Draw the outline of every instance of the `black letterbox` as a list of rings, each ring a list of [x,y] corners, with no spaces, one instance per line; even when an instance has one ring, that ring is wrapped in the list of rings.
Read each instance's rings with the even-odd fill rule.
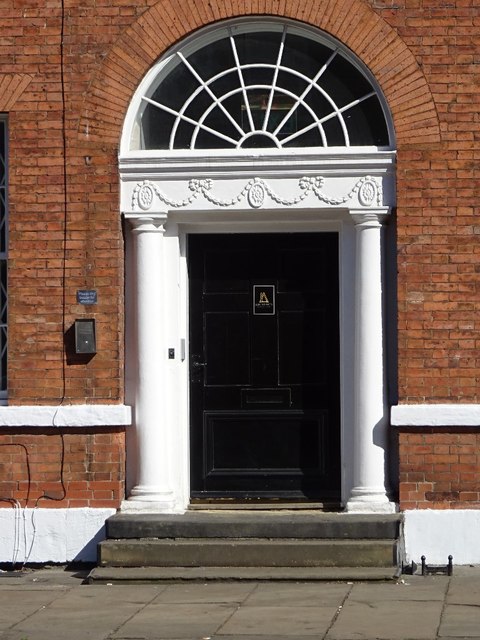
[[[75,322],[75,354],[96,354],[95,320],[94,319],[77,319]]]

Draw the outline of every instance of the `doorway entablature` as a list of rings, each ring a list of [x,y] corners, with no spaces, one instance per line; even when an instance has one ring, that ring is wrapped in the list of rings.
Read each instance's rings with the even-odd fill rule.
[[[364,151],[360,153],[296,154],[259,158],[243,155],[234,157],[210,156],[183,157],[160,161],[156,158],[123,158],[120,163],[122,209],[124,213],[133,214],[161,209],[173,212],[210,210],[289,209],[373,208],[394,206],[394,173],[395,153],[391,151]]]

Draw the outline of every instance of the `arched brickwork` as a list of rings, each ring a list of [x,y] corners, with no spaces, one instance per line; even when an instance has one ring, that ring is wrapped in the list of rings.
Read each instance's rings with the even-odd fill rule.
[[[412,143],[423,144],[438,142],[440,138],[438,118],[430,89],[423,74],[412,53],[397,33],[362,0],[326,0],[320,3],[315,0],[301,0],[297,2],[286,0],[250,0],[236,7],[236,3],[223,0],[186,0],[181,3],[174,0],[160,0],[127,29],[112,48],[91,85],[80,124],[80,134],[88,130],[90,139],[115,144],[119,141],[126,110],[134,92],[148,69],[171,45],[198,28],[222,19],[252,15],[273,15],[299,20],[317,27],[331,34],[351,49],[370,69],[382,88],[393,116],[398,148]]]

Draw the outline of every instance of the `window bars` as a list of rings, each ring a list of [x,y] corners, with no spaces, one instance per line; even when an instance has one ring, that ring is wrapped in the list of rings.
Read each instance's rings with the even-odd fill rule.
[[[0,399],[6,397],[7,387],[7,221],[8,207],[7,184],[7,124],[6,119],[0,116]]]

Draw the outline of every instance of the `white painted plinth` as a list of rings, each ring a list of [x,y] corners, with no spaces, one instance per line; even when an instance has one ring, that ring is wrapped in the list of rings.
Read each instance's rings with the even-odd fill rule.
[[[152,513],[175,514],[185,513],[186,509],[183,505],[177,504],[172,504],[167,502],[170,498],[170,494],[167,494],[164,500],[160,501],[156,501],[149,499],[142,499],[142,496],[131,496],[126,500],[122,501],[120,509],[122,513]]]
[[[105,538],[105,520],[115,513],[115,509],[76,508],[62,509],[1,508],[0,513],[0,562],[33,563],[64,563],[74,561],[95,562],[97,557],[97,544]]]
[[[368,514],[371,513],[394,513],[398,511],[398,505],[394,502],[390,501],[384,492],[378,492],[377,487],[365,487],[364,489],[365,493],[358,489],[353,489],[349,500],[346,507],[348,513]]]
[[[480,564],[480,546],[479,542],[480,522],[480,510],[458,510],[409,510],[404,512],[404,537],[406,562],[409,563],[413,561],[420,565],[422,555],[425,555],[427,564],[447,565],[448,556],[452,554],[454,565]]]

